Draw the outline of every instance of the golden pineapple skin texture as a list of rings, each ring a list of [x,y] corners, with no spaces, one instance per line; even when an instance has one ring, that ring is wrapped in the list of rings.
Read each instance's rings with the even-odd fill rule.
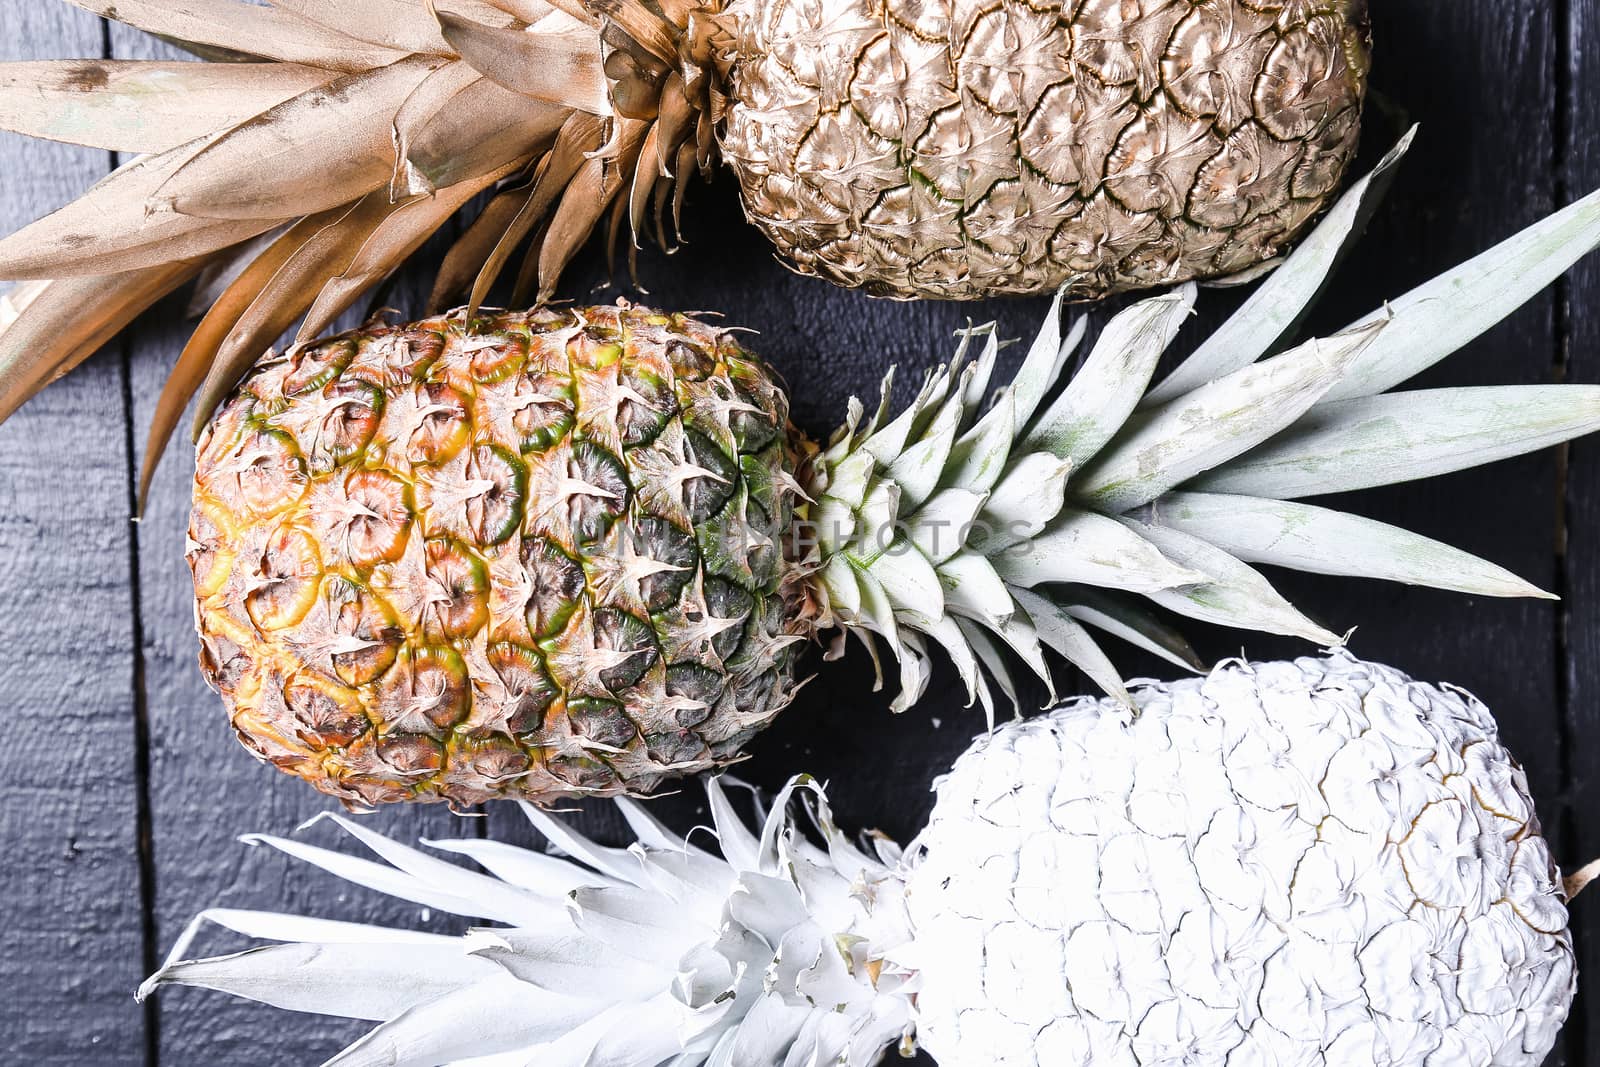
[[[1278,254],[1326,202],[1355,153],[1368,60],[1366,0],[737,0],[729,8],[738,25],[732,96],[721,149],[740,182],[745,211],[798,270],[886,297],[971,299],[1002,293],[1041,293],[1066,285],[1075,299],[1238,272]]]
[[[199,445],[189,546],[205,677],[223,695],[239,738],[260,757],[353,805],[438,799],[462,806],[501,796],[535,799],[650,791],[661,779],[724,763],[789,700],[798,638],[794,565],[783,556],[800,445],[772,374],[725,332],[682,317],[616,306],[434,318],[403,326],[374,325],[260,362],[210,423]]]

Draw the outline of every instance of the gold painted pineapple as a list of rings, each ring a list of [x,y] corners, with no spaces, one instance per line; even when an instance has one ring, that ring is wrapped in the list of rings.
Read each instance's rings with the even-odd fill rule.
[[[954,0],[734,0],[727,13],[738,28],[722,154],[739,179],[746,211],[800,271],[888,296],[965,298],[1066,289],[1079,298],[1237,272],[1275,255],[1327,200],[1355,152],[1367,60],[1364,0],[1065,0],[1057,2]]]
[[[179,6],[154,0],[71,0],[227,63],[84,61],[0,64],[0,128],[138,156],[64,209],[0,241],[0,277],[44,282],[0,338],[0,361],[15,368],[0,390],[0,419],[202,268],[250,265],[219,296],[158,405],[147,456],[154,462],[192,395],[207,415],[260,353],[300,320],[298,340],[311,341],[483,192],[493,197],[443,262],[431,309],[481,303],[502,273],[514,277],[513,306],[551,297],[569,260],[595,229],[670,239],[689,177],[725,161],[738,179],[747,213],[795,269],[886,296],[962,298],[1066,289],[1074,299],[1237,272],[1278,254],[1328,199],[1355,150],[1368,59],[1365,0],[622,0],[212,0]]]
[[[1062,336],[1056,307],[1012,382],[987,403],[999,346],[993,330],[968,331],[953,362],[928,375],[905,410],[851,404],[844,425],[819,445],[788,422],[786,397],[770,371],[724,328],[628,306],[440,316],[404,326],[374,325],[265,358],[212,419],[199,445],[189,548],[206,673],[253,752],[354,805],[406,799],[450,802],[650,792],[668,777],[730,763],[793,696],[804,646],[829,632],[853,635],[899,664],[898,710],[921,698],[937,647],[993,718],[1019,661],[1051,685],[1053,652],[1119,700],[1130,699],[1095,630],[1193,667],[1194,653],[1152,607],[1189,619],[1338,645],[1341,638],[1278,595],[1255,564],[1422,584],[1491,596],[1540,595],[1517,576],[1441,543],[1300,498],[1420,478],[1518,454],[1600,428],[1600,385],[1388,391],[1489,328],[1600,241],[1599,192],[1335,334],[1283,349],[1279,335],[1318,290],[1368,204],[1371,180],[1360,182],[1231,319],[1161,383],[1149,386],[1160,356],[1193,309],[1194,285],[1136,303],[1113,319],[1064,383],[1083,325]]]

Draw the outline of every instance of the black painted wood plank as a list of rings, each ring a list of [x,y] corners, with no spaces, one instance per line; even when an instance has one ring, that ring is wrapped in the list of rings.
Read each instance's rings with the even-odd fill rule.
[[[142,931],[136,827],[135,736],[124,387],[120,357],[113,349],[51,388],[0,429],[0,597],[8,608],[0,616],[0,690],[6,705],[6,741],[0,748],[0,838],[8,860],[0,874],[4,920],[0,928],[0,1028],[8,1062],[53,1065],[146,1063],[143,1017],[130,995],[140,976]],[[0,134],[0,217],[7,229],[52,209],[103,176],[111,162],[105,153],[36,143]],[[5,59],[102,54],[99,22],[64,5],[8,5],[0,54]]]
[[[1570,870],[1600,855],[1600,673],[1600,441],[1588,440],[1572,445],[1566,476],[1565,568],[1567,579],[1565,611],[1566,675],[1567,684],[1563,771],[1564,796],[1556,832],[1559,859]],[[1572,200],[1600,187],[1600,116],[1594,108],[1600,97],[1600,0],[1568,0],[1564,10],[1567,50],[1563,58],[1564,102],[1562,136],[1564,193]],[[1565,287],[1561,319],[1568,340],[1564,352],[1568,376],[1577,381],[1600,381],[1600,262],[1591,257],[1572,273]],[[1587,974],[1591,989],[1600,970],[1600,900],[1592,893],[1575,902],[1572,913],[1581,983]],[[1600,1059],[1600,997],[1591,997],[1574,1012],[1565,1033],[1570,1064],[1591,1064]]]

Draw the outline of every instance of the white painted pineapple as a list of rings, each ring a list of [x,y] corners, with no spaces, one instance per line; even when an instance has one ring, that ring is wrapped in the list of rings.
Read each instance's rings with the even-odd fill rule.
[[[1227,663],[1205,677],[1135,690],[1136,713],[1114,700],[1079,699],[1044,717],[1010,723],[979,739],[940,781],[930,824],[906,852],[879,838],[863,853],[833,826],[820,787],[797,777],[754,832],[743,824],[717,780],[707,785],[721,857],[667,831],[632,800],[618,800],[640,843],[630,850],[596,847],[529,805],[527,815],[570,861],[477,839],[434,843],[487,869],[482,875],[390,841],[341,816],[331,816],[387,862],[380,864],[283,838],[253,837],[350,880],[421,905],[500,923],[456,938],[255,912],[205,912],[172,952],[177,961],[204,920],[281,944],[214,959],[168,963],[140,993],[173,983],[209,987],[292,1009],[382,1021],[331,1064],[620,1067],[872,1064],[888,1046],[920,1044],[945,1067],[1412,1065],[1535,1067],[1553,1044],[1575,989],[1564,889],[1540,831],[1523,773],[1499,742],[1490,712],[1473,697],[1340,654],[1268,664]],[[814,845],[792,819],[793,796],[807,800],[825,847]]]

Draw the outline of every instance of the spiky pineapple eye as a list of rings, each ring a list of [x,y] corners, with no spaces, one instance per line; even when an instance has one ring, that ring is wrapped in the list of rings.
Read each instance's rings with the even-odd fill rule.
[[[473,449],[467,470],[468,480],[492,483],[490,487],[467,500],[467,518],[478,544],[485,546],[497,545],[509,539],[521,525],[527,493],[528,474],[526,465],[506,448],[496,445],[480,445]]]
[[[1253,89],[1254,112],[1268,131],[1281,140],[1299,140],[1308,137],[1331,118],[1333,109],[1350,106],[1334,75],[1343,62],[1342,26],[1338,20],[1325,15],[1314,16],[1305,26],[1292,29],[1274,46]]]
[[[248,435],[235,453],[236,460],[221,467],[223,471],[233,471],[236,479],[238,509],[261,517],[285,510],[297,502],[309,483],[307,465],[291,435],[275,429],[258,428]],[[225,491],[218,494],[224,501],[231,495]]]
[[[633,539],[633,552],[659,564],[664,568],[647,575],[639,581],[640,594],[648,610],[653,612],[665,610],[677,601],[683,589],[691,579],[698,556],[698,551],[692,534],[663,519],[646,515],[638,518],[627,535]]]
[[[471,636],[488,621],[488,577],[484,562],[457,540],[449,538],[436,538],[428,540],[425,547],[426,573],[433,587],[424,619],[424,631],[430,639],[457,639]]]
[[[697,524],[705,522],[718,512],[733,494],[737,483],[737,468],[725,452],[699,431],[691,429],[684,433],[685,453],[688,463],[702,471],[684,481],[684,495],[691,521]]]
[[[722,623],[717,632],[712,638],[712,645],[718,657],[726,661],[743,641],[743,625],[754,604],[753,596],[736,584],[720,578],[709,578],[704,583],[704,594],[706,606],[712,618]]]
[[[420,777],[432,775],[444,767],[445,756],[442,744],[434,738],[418,734],[390,734],[379,739],[376,746],[379,759],[396,774],[402,777]]]
[[[281,387],[287,395],[305,395],[322,389],[340,375],[351,362],[355,354],[355,344],[346,340],[335,340],[301,349],[290,356],[290,368],[284,378]]]
[[[346,746],[367,731],[370,725],[359,703],[352,695],[342,698],[321,687],[297,681],[289,684],[284,691],[285,705],[293,721],[292,728],[294,733],[310,743],[326,746]]]
[[[345,483],[345,492],[350,508],[348,516],[335,516],[343,525],[341,542],[345,547],[345,554],[352,567],[366,569],[384,562],[393,562],[400,557],[412,525],[414,507],[411,484],[381,470],[360,470],[349,475]]]
[[[398,331],[388,330],[376,333],[359,346],[357,355],[344,374],[345,378],[367,381],[381,389],[389,390],[421,380],[442,355],[445,347],[445,337],[437,331],[418,329],[407,329]]]
[[[369,383],[356,380],[342,380],[331,387],[330,398],[337,401],[322,422],[313,459],[319,470],[328,469],[348,463],[360,455],[374,437],[384,411],[384,399],[382,391]]]
[[[403,640],[403,633],[391,608],[375,593],[358,583],[344,577],[331,577],[324,582],[323,594],[327,599],[335,633],[349,638],[359,646],[331,654],[332,664],[340,679],[349,685],[357,687],[370,683],[394,664]]]
[[[603,698],[583,697],[569,700],[566,712],[575,730],[589,742],[612,749],[622,749],[637,735],[637,728],[627,717],[620,702]]]
[[[572,448],[569,476],[576,484],[569,503],[571,527],[575,541],[581,546],[590,546],[602,539],[615,521],[626,509],[630,495],[630,487],[623,464],[612,454],[593,442],[579,441]]]
[[[465,719],[470,709],[471,694],[467,668],[459,653],[446,646],[425,645],[403,648],[394,667],[384,677],[376,697],[376,707],[386,726],[392,731],[437,736]]]
[[[666,688],[669,695],[678,699],[674,715],[677,724],[684,728],[693,728],[706,720],[723,691],[723,678],[717,672],[694,663],[679,663],[668,667],[666,673]]]
[[[520,371],[526,363],[530,346],[530,339],[525,333],[493,330],[473,335],[469,343],[471,355],[468,362],[468,369],[472,380],[480,384],[489,384],[501,381]]]
[[[653,629],[644,621],[619,609],[603,608],[594,612],[595,646],[598,651],[613,653],[614,665],[600,671],[600,680],[608,690],[615,691],[634,685],[659,658]]]
[[[664,351],[677,377],[689,381],[701,381],[708,377],[715,371],[717,364],[712,355],[699,346],[681,339],[674,339],[667,342]]]
[[[471,740],[452,754],[452,766],[458,763],[463,764],[473,776],[494,783],[509,781],[527,772],[531,765],[531,758],[513,743],[506,739]]]
[[[654,439],[677,412],[677,405],[671,389],[658,376],[635,368],[625,373],[622,380],[625,388],[634,395],[622,400],[617,406],[616,420],[622,444],[626,447],[635,447]]]
[[[552,776],[575,790],[586,791],[604,788],[615,777],[607,765],[590,757],[563,754],[551,757],[546,761],[546,768]]]
[[[561,629],[572,615],[585,588],[583,567],[552,542],[544,538],[528,537],[523,540],[521,548],[521,562],[528,577],[529,588],[525,611],[526,624],[535,637],[545,637]]]
[[[298,527],[288,526],[276,531],[263,549],[254,575],[248,581],[255,586],[245,597],[246,610],[257,628],[266,631],[278,630],[299,624],[315,601],[321,573],[320,553],[315,538]]]
[[[546,450],[565,438],[574,427],[573,387],[569,377],[551,372],[524,375],[517,389],[518,399],[527,401],[519,406],[511,420],[520,437],[520,450],[525,453]]]
[[[543,724],[545,714],[559,693],[559,689],[545,669],[542,657],[535,650],[513,642],[498,642],[489,647],[487,655],[489,663],[506,691],[505,727],[514,735],[524,735],[539,729]]]
[[[452,459],[464,448],[471,438],[472,428],[467,400],[458,390],[444,383],[430,382],[420,386],[418,419],[411,431],[407,444],[406,454],[409,461],[417,465],[442,465]]]

